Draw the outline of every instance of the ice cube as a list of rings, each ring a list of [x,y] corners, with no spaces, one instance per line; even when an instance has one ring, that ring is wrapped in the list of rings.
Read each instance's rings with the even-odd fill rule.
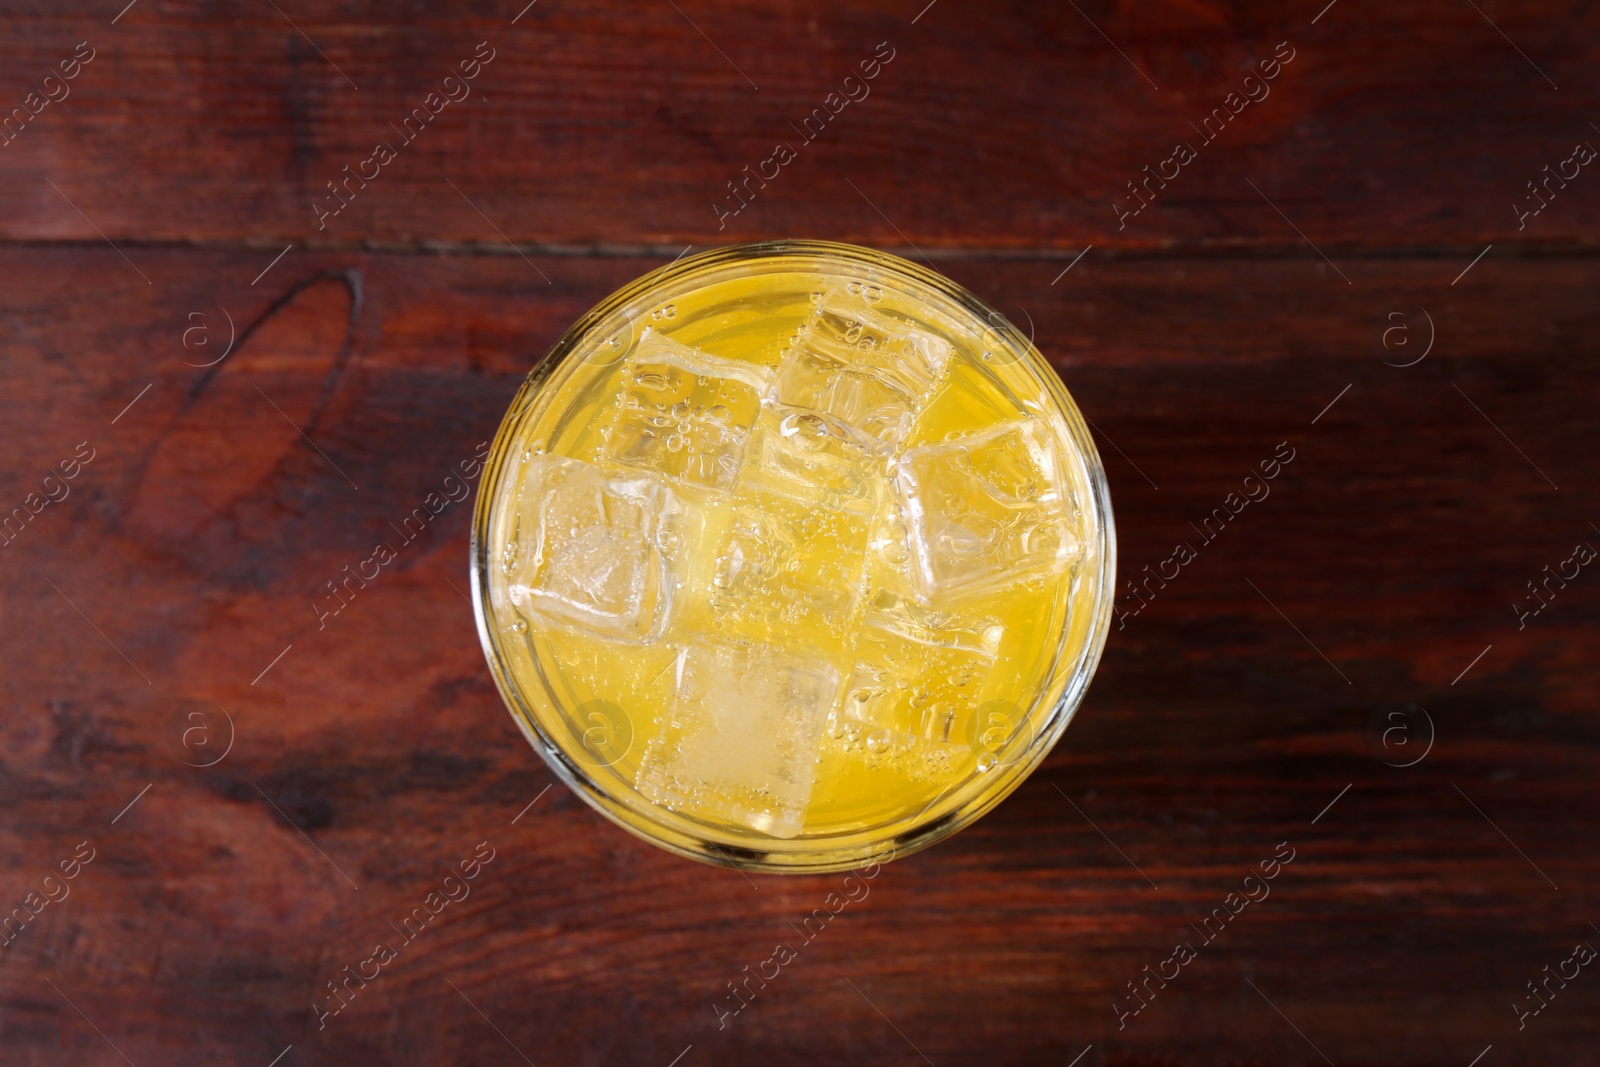
[[[749,432],[773,373],[766,367],[718,357],[665,337],[647,327],[624,372],[617,412],[608,433],[605,454],[617,464],[656,471],[680,482],[723,491],[731,486],[742,461]]]
[[[994,664],[1003,627],[993,619],[960,617],[951,613],[926,609],[886,591],[878,596],[865,614],[856,645],[855,663],[844,701],[844,713],[873,730],[909,734],[934,743],[963,743],[985,682]]]
[[[544,620],[615,639],[637,642],[654,640],[668,623],[686,544],[692,541],[693,517],[661,478],[646,473],[611,473],[590,463],[537,453],[527,458],[519,472],[518,512],[506,562],[507,593],[511,602]]]
[[[908,573],[917,600],[929,605],[1064,571],[1078,550],[1075,517],[1065,482],[1066,474],[1058,440],[1047,424],[1026,418],[947,441],[908,450],[896,463],[895,484],[908,534]]]
[[[826,295],[780,363],[770,397],[779,404],[808,409],[834,417],[860,435],[869,446],[892,451],[908,433],[917,413],[943,375],[952,350],[948,341],[889,319],[859,298],[835,291]]]
[[[754,489],[743,489],[734,496],[731,520],[715,558],[709,602],[710,613],[722,632],[750,639],[797,646],[808,645],[832,652],[843,649],[860,601],[870,516]]]
[[[776,494],[799,502],[862,514],[874,511],[889,470],[885,458],[863,449],[850,430],[832,416],[769,403],[756,420],[739,480],[739,490],[754,489]]]
[[[838,672],[825,661],[803,658],[763,644],[724,643],[696,637],[680,651],[676,692],[664,731],[645,749],[636,782],[643,797],[695,817],[726,820],[778,838],[791,838],[801,833],[812,787],[821,726],[833,704],[839,683]]]

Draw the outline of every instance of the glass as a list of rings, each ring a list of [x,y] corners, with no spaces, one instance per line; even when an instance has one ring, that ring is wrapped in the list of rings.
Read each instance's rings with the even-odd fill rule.
[[[971,823],[1012,791],[1055,745],[1082,699],[1105,642],[1114,592],[1115,540],[1107,483],[1087,427],[1058,376],[1010,322],[948,279],[892,255],[836,243],[781,241],[713,249],[659,269],[615,292],[573,325],[529,375],[498,430],[479,488],[472,537],[472,599],[487,659],[502,696],[524,734],[564,783],[618,825],[668,850],[713,864],[773,872],[824,872],[926,847]]]

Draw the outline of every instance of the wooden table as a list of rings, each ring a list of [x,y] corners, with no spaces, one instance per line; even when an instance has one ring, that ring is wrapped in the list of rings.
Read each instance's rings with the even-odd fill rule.
[[[1583,564],[1595,526],[1600,180],[1574,146],[1596,144],[1600,10],[1583,3],[1079,4],[649,2],[405,4],[151,0],[0,4],[0,105],[13,115],[0,151],[0,509],[23,508],[1,546],[0,907],[29,909],[0,956],[0,1059],[9,1064],[1078,1064],[1550,1065],[1596,1063],[1600,985],[1573,946],[1597,944],[1600,576]],[[952,841],[892,865],[721,1029],[716,1006],[841,880],[746,876],[677,859],[614,829],[553,779],[515,730],[489,679],[465,597],[469,505],[453,504],[336,618],[319,621],[312,602],[489,438],[526,369],[578,315],[617,286],[689,249],[782,235],[853,241],[927,260],[1032,330],[1095,425],[1113,488],[1124,579],[1158,578],[1123,596],[1100,673],[1064,742],[1007,803]],[[327,994],[476,850],[494,858],[335,1016]],[[1199,528],[1282,445],[1294,458],[1212,541]]]

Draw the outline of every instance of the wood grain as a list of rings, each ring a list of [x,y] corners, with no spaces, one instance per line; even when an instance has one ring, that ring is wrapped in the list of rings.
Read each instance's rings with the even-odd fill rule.
[[[1073,255],[1083,247],[1304,246],[1294,226],[1323,248],[1445,244],[1475,252],[1489,241],[1593,245],[1600,234],[1600,200],[1586,171],[1521,229],[1512,205],[1581,141],[1595,139],[1583,79],[1596,62],[1600,14],[1587,3],[1333,6],[1251,3],[935,5],[912,24],[920,0],[899,5],[725,2],[680,4],[538,3],[512,25],[519,4],[269,6],[143,0],[119,20],[13,2],[0,52],[0,106],[13,107],[85,39],[97,57],[0,152],[0,235],[14,239],[124,240],[327,244],[526,243],[560,248],[723,243],[772,235],[829,237],[936,252],[981,247]],[[496,58],[408,144],[398,127],[484,41]],[[1183,141],[1198,153],[1149,208],[1123,225],[1114,206]],[[334,204],[327,186],[370,157],[379,142],[398,154],[369,184],[348,186],[349,206],[324,225],[314,204]],[[721,222],[715,204],[736,208],[727,185],[758,171],[780,142],[797,154],[769,183],[752,183],[748,208]],[[1279,49],[1295,57],[1247,104],[1245,79]],[[892,59],[866,84],[844,84],[885,42]],[[1208,142],[1203,122],[1218,106],[1242,109]],[[804,119],[819,108],[839,113],[807,141]]]
[[[0,2],[0,119],[87,40],[95,55],[0,151],[0,555],[0,917],[31,898],[43,909],[0,950],[0,1058],[8,1064],[811,1064],[815,1063],[1577,1065],[1593,1061],[1600,980],[1584,970],[1521,1028],[1513,1005],[1597,930],[1600,580],[1585,571],[1536,605],[1528,586],[1600,536],[1594,511],[1600,210],[1587,167],[1519,229],[1528,184],[1590,139],[1597,14],[1589,1],[1434,5],[1183,3],[812,5],[789,3],[226,4],[160,0],[88,8]],[[530,364],[596,300],[690,247],[792,235],[858,241],[934,264],[1035,335],[1093,424],[1113,490],[1124,588],[1104,663],[1066,740],[1012,797],[967,832],[884,870],[812,941],[795,929],[843,879],[745,876],[672,858],[607,824],[552,778],[515,729],[488,678],[466,595],[468,502],[453,503],[412,540],[396,527],[489,437]],[[1112,205],[1282,43],[1295,58],[1122,227]],[[483,43],[495,58],[324,225],[312,204]],[[330,983],[368,958],[484,842],[495,858],[339,1013],[321,1021]],[[1196,929],[1283,842],[1295,858],[1211,943]],[[318,617],[317,598],[385,539],[399,554],[337,617]],[[811,143],[795,128],[883,43],[894,55]],[[1214,539],[1197,529],[1280,447],[1295,457]],[[715,206],[782,141],[797,154],[720,224]],[[1199,952],[1136,1016],[1130,989],[1183,941]],[[782,943],[799,953],[735,1016],[729,991]],[[1153,579],[1182,543],[1195,551],[1175,577]],[[64,884],[59,872],[85,841],[94,857]]]
[[[1159,1063],[1321,1063],[1275,1006],[1336,1063],[1465,1064],[1486,1045],[1538,1062],[1581,1063],[1596,1034],[1582,978],[1519,1034],[1510,1003],[1590,931],[1597,739],[1591,711],[1596,595],[1581,578],[1520,632],[1510,606],[1526,580],[1588,538],[1586,420],[1600,382],[1585,355],[1597,266],[1590,259],[1531,259],[1491,267],[1450,289],[1454,260],[1385,257],[1353,262],[1354,294],[1308,256],[1086,260],[1053,288],[1048,264],[1001,256],[950,265],[958,280],[1023,310],[1106,443],[1125,576],[1161,559],[1281,440],[1296,450],[1272,489],[1114,635],[1086,706],[1047,765],[992,815],[946,844],[882,870],[869,895],[805,945],[794,930],[840,879],[745,877],[676,860],[613,829],[566,791],[551,780],[512,726],[485,673],[466,601],[466,506],[452,509],[321,631],[311,598],[488,437],[527,366],[581,310],[658,259],[541,257],[472,256],[296,253],[253,289],[257,252],[144,251],[153,294],[112,250],[27,248],[0,253],[8,300],[8,501],[85,438],[98,455],[4,552],[6,861],[15,898],[84,839],[101,855],[7,950],[0,983],[8,1061],[116,1060],[66,996],[135,1062],[268,1061],[288,1044],[299,1063],[518,1062],[481,1011],[533,1062],[666,1063],[692,1043],[684,1063],[915,1061],[1041,1063]],[[310,1005],[485,840],[497,851],[471,890],[320,1031]],[[1122,1031],[1110,1004],[1155,965],[1285,840],[1297,855],[1255,904]],[[181,342],[187,311],[219,301],[252,336],[212,373]],[[1434,354],[1410,369],[1384,366],[1387,310],[1424,307],[1440,327]],[[800,955],[720,1032],[714,1006],[781,941]],[[1409,701],[1427,708],[1438,738],[1421,763],[1373,741]],[[181,741],[195,711],[221,736],[220,706],[237,723],[237,744],[214,768]],[[1461,395],[1463,391],[1563,488],[1554,491]],[[314,449],[262,401],[264,393],[306,430]]]

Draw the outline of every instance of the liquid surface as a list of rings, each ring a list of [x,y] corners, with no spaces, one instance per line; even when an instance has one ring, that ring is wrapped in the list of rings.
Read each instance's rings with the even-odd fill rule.
[[[612,333],[586,338],[549,380],[519,426],[497,485],[490,539],[490,625],[501,628],[509,673],[532,700],[542,730],[608,791],[671,810],[731,839],[845,835],[903,821],[1019,756],[1062,687],[1057,666],[1084,628],[1069,625],[1083,604],[1088,474],[1034,360],[1017,358],[984,323],[933,310],[907,292],[821,270],[726,276],[642,310]]]

